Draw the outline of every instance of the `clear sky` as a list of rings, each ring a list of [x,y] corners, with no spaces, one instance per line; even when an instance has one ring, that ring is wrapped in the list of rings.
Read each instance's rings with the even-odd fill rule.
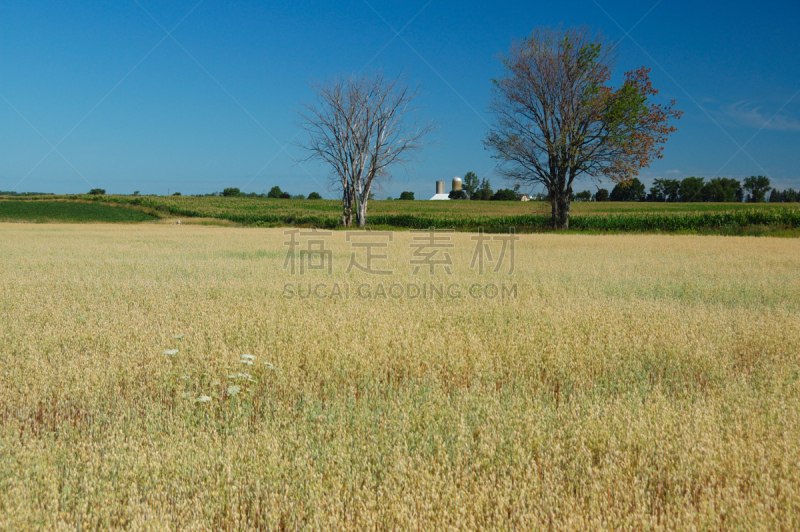
[[[318,191],[325,197],[336,197],[328,187],[328,169],[316,164],[295,162],[303,152],[291,142],[299,134],[296,109],[311,97],[308,81],[372,68],[392,75],[404,71],[424,88],[420,117],[439,123],[436,140],[407,171],[399,167],[380,195],[397,197],[403,189],[432,196],[435,181],[474,172],[490,178],[495,189],[509,185],[493,174],[494,161],[481,144],[487,129],[491,78],[501,74],[496,55],[537,26],[587,24],[622,42],[614,83],[618,84],[624,71],[646,65],[662,102],[673,98],[685,113],[659,161],[641,173],[646,184],[659,177],[768,175],[779,188],[800,186],[800,2],[772,0],[727,2],[582,0],[555,2],[487,2],[432,0],[393,2],[374,0],[255,2],[121,0],[83,1],[6,0],[0,3],[0,190],[75,193],[97,187],[122,194],[210,193],[231,186],[260,193],[276,185],[293,194]],[[575,189],[595,187],[588,181]]]

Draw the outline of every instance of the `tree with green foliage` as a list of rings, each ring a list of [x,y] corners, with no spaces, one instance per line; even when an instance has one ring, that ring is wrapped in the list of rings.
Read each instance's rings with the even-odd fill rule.
[[[580,176],[607,178],[616,183],[628,182],[656,158],[661,158],[664,143],[675,129],[668,121],[680,118],[681,112],[674,110],[674,101],[666,106],[649,102],[657,92],[650,82],[648,69],[644,67],[625,73],[622,85],[615,89],[609,86],[614,60],[612,48],[602,36],[592,34],[589,29],[583,27],[574,29],[538,29],[527,38],[514,43],[507,54],[501,58],[506,73],[495,82],[491,106],[494,122],[485,142],[499,160],[501,174],[511,180],[545,187],[551,199],[553,228],[568,229],[570,198],[574,179]]]
[[[140,191],[136,190],[138,191],[134,191],[133,194],[133,196],[138,196],[140,195]]]
[[[104,189],[99,188],[95,188],[90,190],[88,194],[91,195],[95,195],[97,196],[106,194],[106,190]]]
[[[750,201],[754,203],[765,203],[766,193],[770,191],[772,187],[770,185],[770,179],[764,176],[752,176],[744,179],[743,186],[744,189],[749,192]]]
[[[308,196],[307,199],[310,200],[317,200],[322,199],[322,197],[319,193],[315,192],[311,192]]]
[[[500,189],[489,198],[494,201],[516,201],[516,194],[513,190],[509,189]]]
[[[403,191],[400,195],[399,200],[413,200],[415,199],[414,192],[407,191]]]
[[[280,187],[276,185],[271,188],[267,195],[267,198],[274,199],[278,199],[282,197],[283,192]]]
[[[478,200],[487,201],[491,199],[493,195],[493,190],[492,190],[490,181],[488,179],[484,178],[481,182],[479,187],[474,194],[473,199]]]
[[[680,181],[673,179],[655,179],[653,185],[650,189],[650,193],[648,197],[648,201],[663,202],[677,202],[680,198]]]
[[[465,200],[469,199],[469,197],[466,191],[462,190],[451,190],[448,196],[451,200]]]
[[[595,201],[600,202],[609,201],[610,197],[608,190],[603,188],[599,188],[595,194],[594,199],[595,197]]]
[[[239,188],[233,187],[228,187],[223,190],[222,195],[226,197],[238,197],[242,195],[242,194]]]
[[[475,194],[480,186],[479,178],[475,173],[470,171],[465,174],[462,185],[463,190],[466,192],[470,199],[474,199]]]
[[[703,202],[733,202],[740,201],[741,193],[741,185],[738,180],[729,178],[715,178],[704,184],[701,190],[701,197]]]
[[[574,201],[584,202],[589,201],[591,201],[592,197],[592,193],[590,191],[586,190],[578,193],[574,195]]]
[[[680,202],[700,202],[703,198],[702,193],[704,185],[704,178],[691,176],[681,180],[680,191]]]
[[[643,201],[645,198],[645,186],[638,178],[634,178],[628,182],[618,183],[611,192],[610,197],[610,201]]]
[[[293,197],[288,192],[284,192],[280,195],[280,199],[290,199]]]

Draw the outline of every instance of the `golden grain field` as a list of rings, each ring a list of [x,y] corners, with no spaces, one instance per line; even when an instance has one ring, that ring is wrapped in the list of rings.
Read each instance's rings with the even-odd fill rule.
[[[789,239],[683,236],[522,235],[515,247],[514,273],[470,270],[475,244],[465,232],[451,235],[451,272],[413,274],[411,234],[397,231],[377,266],[394,272],[383,277],[348,269],[353,245],[341,230],[324,239],[333,271],[285,271],[285,230],[163,225],[0,225],[0,529],[5,530],[384,530],[799,529],[800,513],[800,240]],[[443,296],[409,298],[408,285],[444,285]],[[492,299],[491,285],[516,288]],[[335,297],[334,284],[350,297]]]

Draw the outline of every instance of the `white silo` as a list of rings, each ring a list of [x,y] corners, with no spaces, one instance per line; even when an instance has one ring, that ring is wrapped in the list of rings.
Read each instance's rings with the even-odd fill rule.
[[[445,187],[445,181],[436,181],[436,193],[430,200],[450,200],[449,195],[444,191]]]

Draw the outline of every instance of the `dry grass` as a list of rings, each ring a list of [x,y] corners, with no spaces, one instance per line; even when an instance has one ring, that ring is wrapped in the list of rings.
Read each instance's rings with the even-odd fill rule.
[[[450,529],[798,529],[800,522],[800,248],[797,240],[682,236],[524,235],[518,244],[514,279],[468,271],[473,246],[468,234],[455,234],[454,275],[437,283],[517,282],[519,300],[304,300],[283,298],[284,231],[190,226],[36,226],[17,224],[0,226],[0,530],[129,528],[138,530],[339,529],[445,530]],[[344,232],[333,233],[334,275],[311,275],[313,282],[384,280],[342,273],[350,258]],[[395,282],[410,282],[409,234],[397,232],[391,253]],[[253,366],[241,362],[244,353],[256,356]]]

